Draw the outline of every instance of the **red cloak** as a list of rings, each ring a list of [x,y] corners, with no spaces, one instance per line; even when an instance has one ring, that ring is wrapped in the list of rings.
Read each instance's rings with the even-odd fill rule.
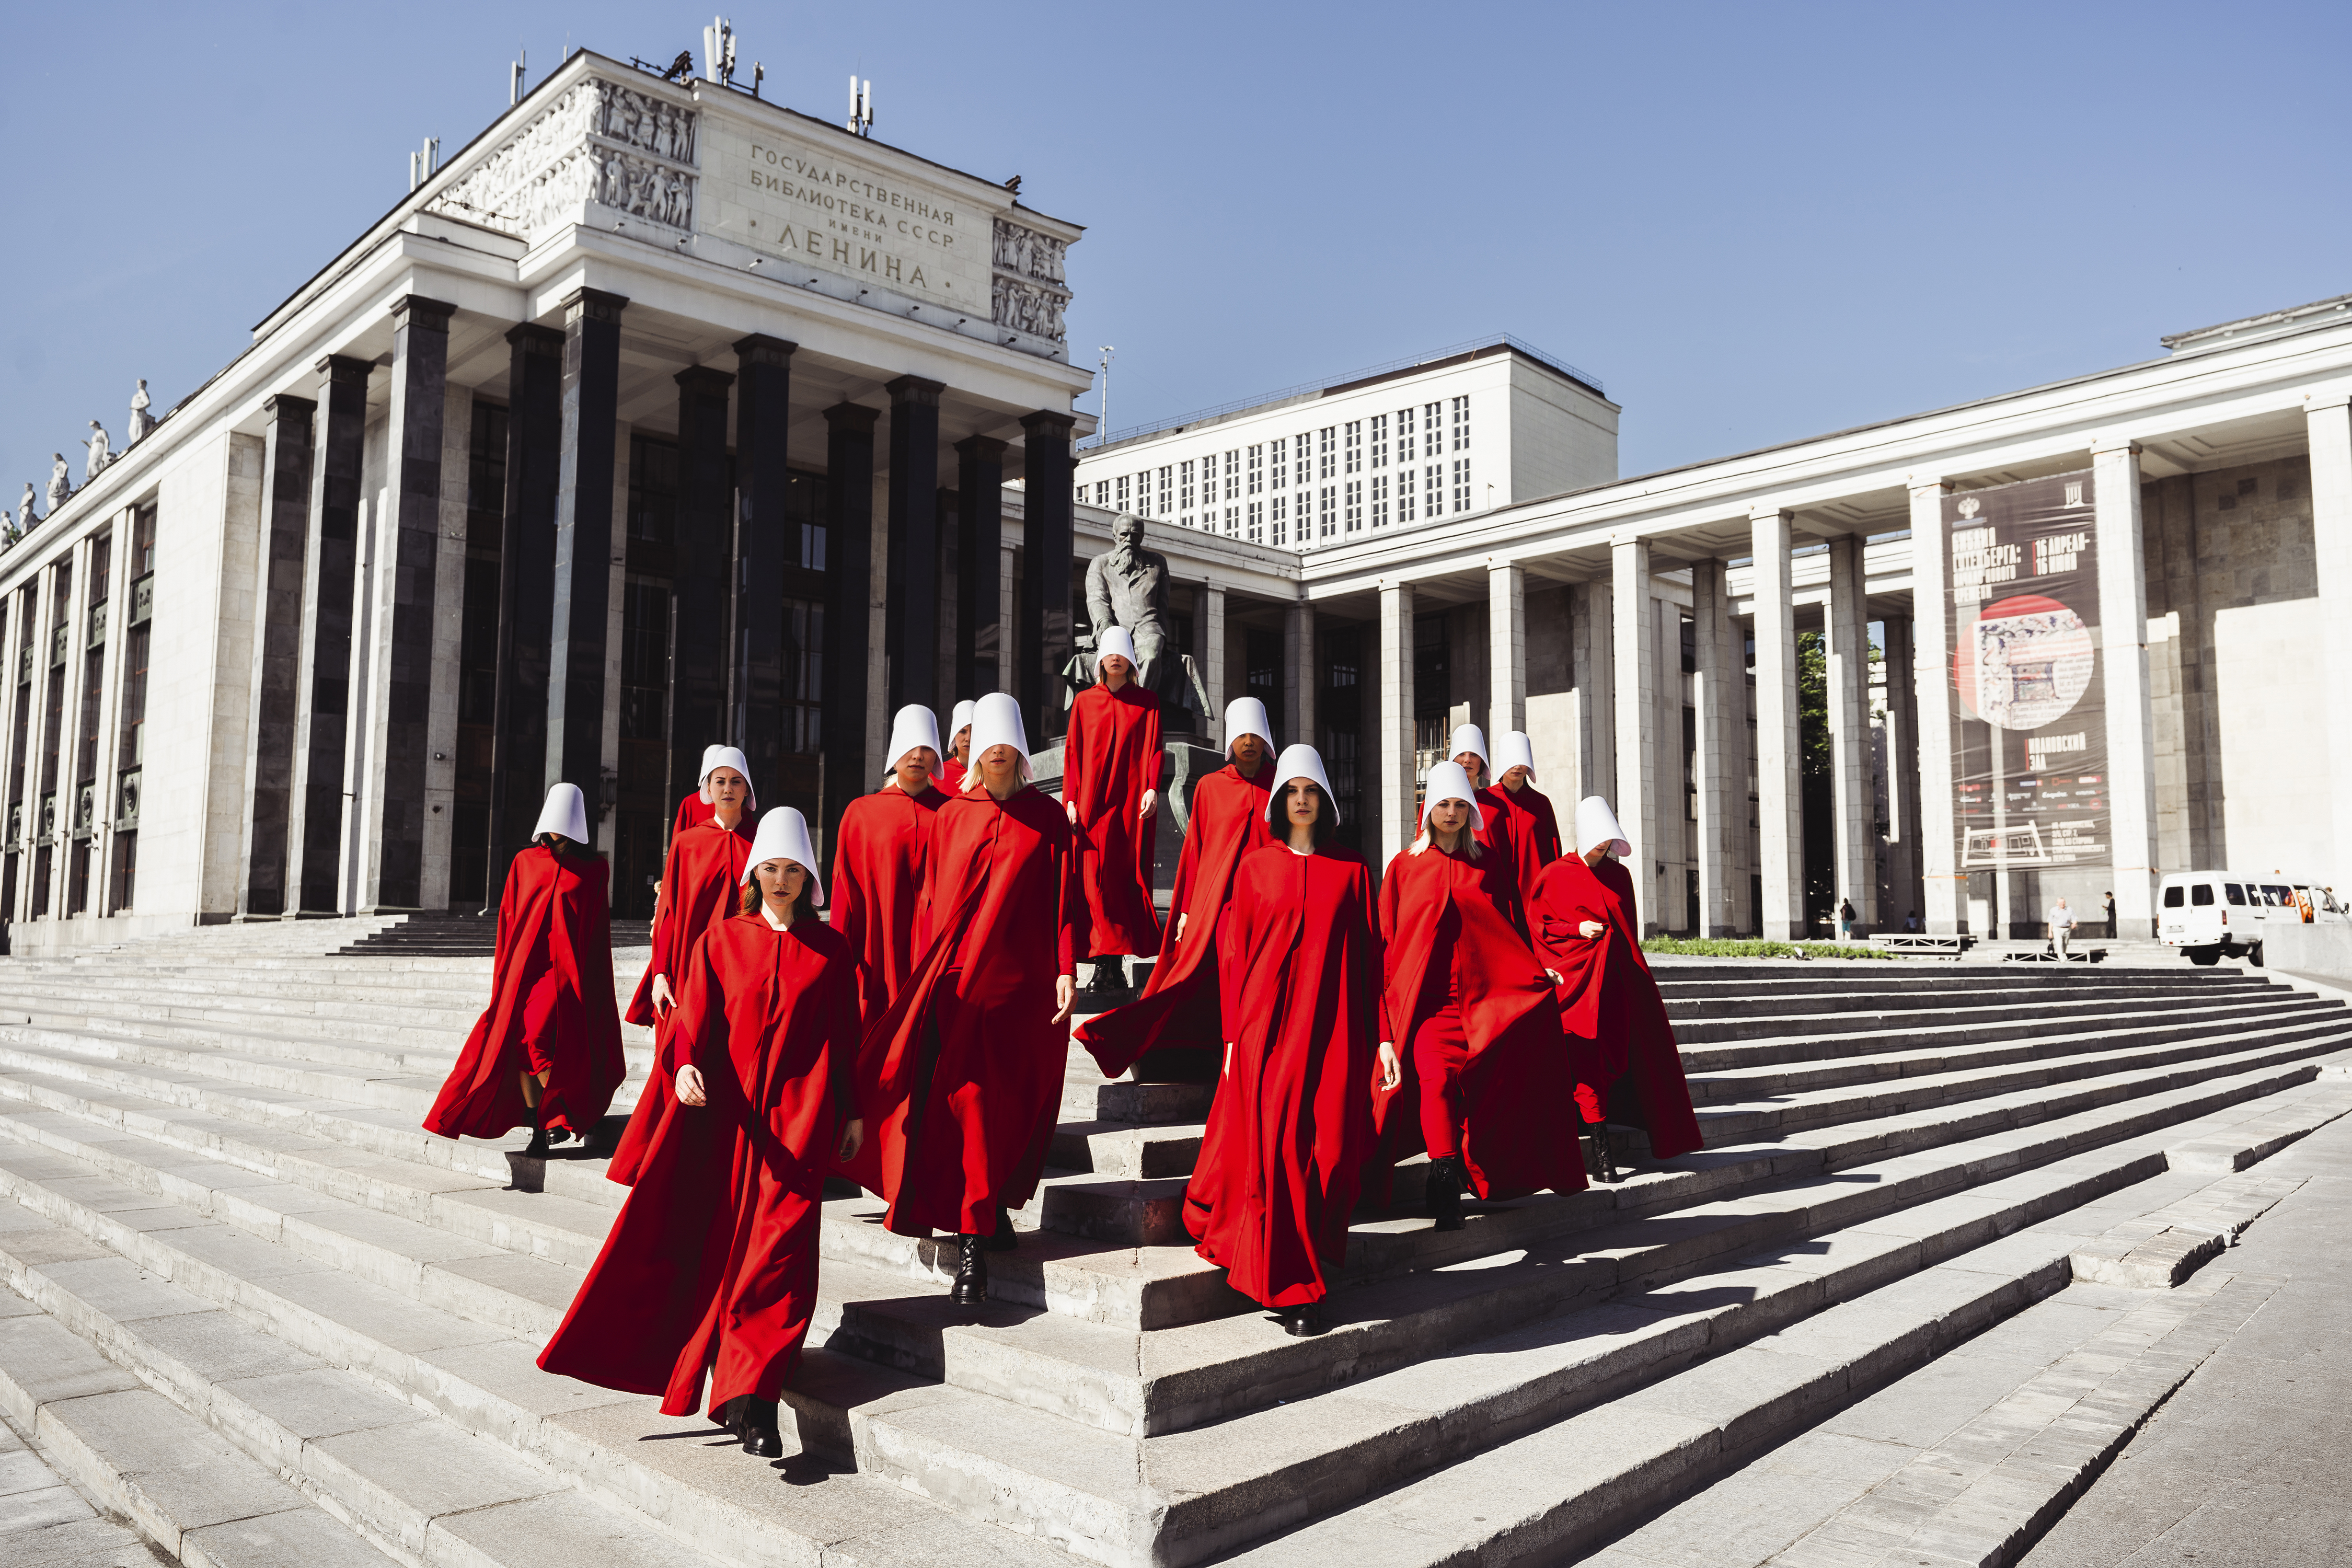
[[[1517,868],[1521,854],[1512,837],[1513,814],[1502,797],[1507,792],[1492,785],[1473,786],[1479,815],[1479,825],[1474,836],[1485,849],[1499,852],[1505,864]],[[1525,938],[1524,904],[1518,881],[1515,874],[1507,882],[1507,904],[1504,905],[1506,916]],[[1426,824],[1426,803],[1420,813],[1422,826]],[[1405,1042],[1396,1042],[1402,1053]]]
[[[856,1037],[855,965],[846,942],[820,921],[804,919],[779,931],[759,912],[717,921],[696,950],[681,984],[669,1037],[704,1076],[708,1104],[693,1109],[669,1096],[638,1178],[563,1321],[538,1361],[543,1369],[625,1392],[664,1394],[665,1414],[691,1414],[709,1367],[711,1413],[740,1394],[772,1401],[792,1376],[815,1307],[823,1180],[840,1121],[855,1114],[846,1091]]]
[[[1462,1155],[1478,1196],[1491,1199],[1542,1190],[1574,1192],[1586,1184],[1573,1109],[1573,1080],[1559,1039],[1559,1016],[1549,978],[1506,912],[1516,905],[1511,861],[1491,849],[1473,859],[1430,846],[1419,854],[1400,852],[1379,889],[1385,969],[1384,1009],[1404,1072],[1397,1090],[1374,1093],[1380,1158],[1385,1167],[1426,1147],[1420,1126],[1421,1085],[1410,1044],[1432,1013],[1432,957],[1448,960],[1455,989],[1465,1054],[1454,1086],[1463,1106]]]
[[[868,1122],[865,1147],[843,1172],[889,1203],[887,1226],[898,1234],[992,1234],[997,1205],[1019,1207],[1034,1194],[1055,1125],[1068,1051],[1067,1025],[1055,1023],[1057,977],[1074,973],[1076,922],[1081,904],[1072,833],[1058,802],[1025,786],[1001,803],[983,788],[964,792],[943,805],[934,820],[924,894],[915,929],[921,960],[886,1011],[866,1026],[859,1049],[856,1100]]]
[[[1634,922],[1634,890],[1629,872],[1612,858],[1590,868],[1580,856],[1559,858],[1538,879],[1529,906],[1530,923],[1546,965],[1564,976],[1558,996],[1579,1101],[1589,1119],[1605,1119],[1645,1129],[1656,1157],[1668,1158],[1703,1146],[1685,1078],[1660,992],[1642,952]],[[1579,935],[1585,921],[1597,921],[1609,928],[1597,939]]]
[[[1138,820],[1141,795],[1159,786],[1162,757],[1159,698],[1132,680],[1116,691],[1100,682],[1081,691],[1075,700],[1064,744],[1063,801],[1076,805],[1077,851],[1084,892],[1079,957],[1154,954],[1162,940],[1151,891],[1156,820]]]
[[[1138,1001],[1087,1020],[1073,1036],[1091,1052],[1106,1077],[1117,1077],[1157,1047],[1220,1049],[1218,930],[1240,865],[1250,852],[1276,843],[1265,819],[1274,770],[1264,759],[1254,780],[1231,764],[1202,778],[1195,789],[1167,923],[1155,963]]]
[[[550,1072],[541,1098],[546,1122],[583,1137],[605,1113],[626,1072],[614,990],[606,863],[588,851],[564,857],[540,843],[517,854],[506,878],[496,937],[492,1001],[476,1024],[424,1123],[425,1130],[444,1137],[494,1138],[533,1121],[519,1083],[521,1072]]]
[[[914,967],[916,911],[924,885],[928,846],[935,816],[949,797],[936,788],[910,797],[892,782],[872,795],[851,801],[844,811],[837,835],[829,913],[832,926],[846,939],[857,963],[861,1021],[868,1022],[879,1016]]]
[[[1523,909],[1531,899],[1536,880],[1544,868],[1560,857],[1561,847],[1556,815],[1551,802],[1529,784],[1515,793],[1504,785],[1490,791],[1505,819],[1505,831],[1516,870],[1516,880]]]
[[[951,752],[942,760],[941,767],[935,780],[937,786],[950,796],[961,792],[970,772]]]
[[[715,809],[698,789],[681,798],[674,819],[673,837],[688,828],[711,819]]]
[[[1370,1095],[1381,1033],[1381,950],[1371,928],[1373,896],[1369,868],[1353,852],[1328,844],[1304,857],[1279,844],[1244,857],[1216,938],[1223,1016],[1234,1021],[1231,1058],[1224,1066],[1185,1200],[1184,1217],[1201,1256],[1225,1268],[1234,1289],[1277,1310],[1318,1300],[1329,1290],[1324,1269],[1344,1263],[1349,1220],[1374,1135]]]

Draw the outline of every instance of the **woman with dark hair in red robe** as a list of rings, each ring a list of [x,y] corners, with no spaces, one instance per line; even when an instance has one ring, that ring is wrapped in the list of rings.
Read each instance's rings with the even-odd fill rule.
[[[1580,1191],[1586,1183],[1573,1141],[1555,1130],[1573,1095],[1549,977],[1507,914],[1517,904],[1510,860],[1476,842],[1477,808],[1470,780],[1457,764],[1444,761],[1428,772],[1424,828],[1415,844],[1393,858],[1380,891],[1386,971],[1385,1003],[1405,1067],[1402,1087],[1376,1099],[1381,1157],[1388,1165],[1423,1147],[1432,1155],[1427,1188],[1430,1208],[1440,1230],[1462,1227],[1461,1197],[1466,1184],[1486,1201],[1540,1190]]]
[[[1496,743],[1496,787],[1486,793],[1505,816],[1505,834],[1515,862],[1516,879],[1523,905],[1531,896],[1538,876],[1561,855],[1561,844],[1556,814],[1550,800],[1533,786],[1534,764],[1531,742],[1526,732],[1506,731]]]
[[[1528,910],[1538,949],[1560,980],[1559,1000],[1579,1108],[1591,1148],[1587,1158],[1601,1180],[1613,1183],[1618,1176],[1606,1138],[1610,1121],[1644,1128],[1654,1156],[1663,1159],[1698,1149],[1703,1143],[1672,1028],[1657,986],[1641,951],[1633,880],[1614,857],[1631,850],[1606,801],[1595,795],[1580,803],[1577,818],[1579,855],[1559,858],[1539,877]]]
[[[917,938],[924,956],[887,1011],[866,1027],[859,1052],[857,1100],[874,1129],[865,1154],[844,1171],[887,1201],[889,1230],[916,1237],[944,1230],[960,1237],[954,1301],[971,1306],[986,1300],[985,1251],[1016,1245],[1009,1212],[1034,1194],[1055,1125],[1068,1053],[1067,1020],[1075,996],[1073,924],[1079,898],[1069,825],[1053,800],[1033,788],[1023,720],[1015,700],[1000,692],[979,700],[971,742],[977,761],[973,784],[941,808],[934,823]]]
[[[669,1034],[673,1088],[637,1180],[564,1321],[538,1360],[543,1369],[625,1392],[663,1394],[665,1414],[688,1415],[698,1405],[708,1372],[710,1415],[737,1432],[747,1451],[770,1458],[782,1455],[776,1400],[795,1369],[815,1305],[823,1182],[829,1159],[853,1157],[864,1132],[849,1092],[856,1036],[855,968],[846,944],[817,917],[818,884],[804,820],[786,807],[763,819],[735,915],[712,925],[686,966]]]
[[[551,787],[534,835],[536,842],[515,857],[505,880],[497,928],[492,1000],[471,1032],[423,1126],[436,1136],[494,1139],[520,1124],[534,1129],[526,1154],[544,1158],[551,1142],[585,1137],[604,1116],[626,1072],[614,998],[605,862],[589,847],[583,793],[570,783]]]
[[[1153,1080],[1209,1079],[1216,1073],[1223,1038],[1219,1020],[1218,922],[1230,897],[1235,873],[1246,854],[1276,842],[1268,826],[1270,723],[1261,700],[1244,697],[1228,702],[1225,718],[1229,765],[1202,778],[1192,795],[1190,822],[1174,884],[1170,921],[1140,999],[1085,1021],[1072,1037],[1090,1051],[1106,1077],[1115,1078],[1142,1061]]]
[[[1184,1216],[1201,1256],[1226,1268],[1231,1287],[1280,1314],[1286,1331],[1299,1336],[1318,1331],[1329,1270],[1344,1264],[1349,1224],[1374,1134],[1370,1094],[1376,1061],[1382,1088],[1395,1089],[1402,1068],[1383,1024],[1381,949],[1372,931],[1373,896],[1368,866],[1355,854],[1328,841],[1339,823],[1321,760],[1312,747],[1293,744],[1271,772],[1280,784],[1265,807],[1286,829],[1286,841],[1244,856],[1216,936],[1223,1017],[1230,1021],[1223,1068],[1185,1201]]]
[[[1449,739],[1450,761],[1462,769],[1470,784],[1474,837],[1484,850],[1498,852],[1516,868],[1523,852],[1511,837],[1514,816],[1502,799],[1503,791],[1496,785],[1485,734],[1477,725],[1465,723],[1454,727]],[[1524,910],[1520,886],[1515,875],[1509,883],[1510,903],[1506,912],[1514,926],[1525,934]],[[1420,831],[1426,832],[1426,800]]]
[[[1102,1011],[1125,990],[1118,958],[1159,952],[1161,937],[1151,889],[1159,780],[1162,759],[1159,697],[1136,681],[1134,647],[1127,629],[1115,626],[1103,629],[1097,657],[1097,683],[1076,695],[1064,742],[1063,801],[1069,826],[1076,830],[1084,895],[1081,955],[1093,961],[1090,1011]]]
[[[937,814],[949,798],[929,782],[940,763],[936,721],[929,709],[912,704],[897,712],[890,746],[892,773],[877,792],[849,802],[836,832],[832,894],[832,925],[849,943],[858,965],[861,1021],[869,1022],[881,1014],[914,968],[916,913],[926,875],[929,841]]]

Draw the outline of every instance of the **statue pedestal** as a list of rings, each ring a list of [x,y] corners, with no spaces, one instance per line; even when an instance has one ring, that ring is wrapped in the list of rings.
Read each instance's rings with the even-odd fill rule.
[[[1163,921],[1170,919],[1170,901],[1184,837],[1189,829],[1192,795],[1201,778],[1226,764],[1223,752],[1190,735],[1163,739],[1162,751],[1167,762],[1163,768],[1162,804],[1156,823],[1152,887],[1156,905]],[[1035,787],[1060,799],[1064,749],[1058,744],[1030,756]]]

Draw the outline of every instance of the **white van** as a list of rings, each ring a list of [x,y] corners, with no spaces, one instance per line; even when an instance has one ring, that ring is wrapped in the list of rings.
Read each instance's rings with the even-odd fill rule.
[[[2158,934],[2162,944],[2181,949],[2193,963],[2213,964],[2225,956],[2250,955],[2259,963],[2262,934],[2265,916],[2300,919],[2299,911],[2265,905],[2262,884],[2223,870],[2165,874],[2158,897]]]

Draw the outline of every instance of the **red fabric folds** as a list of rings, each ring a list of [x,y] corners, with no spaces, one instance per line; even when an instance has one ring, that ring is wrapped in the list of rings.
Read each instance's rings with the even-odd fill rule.
[[[1670,1021],[1640,946],[1632,878],[1617,860],[1606,858],[1595,868],[1571,854],[1554,861],[1538,879],[1529,908],[1530,922],[1547,966],[1564,976],[1559,994],[1561,1021],[1584,1114],[1645,1129],[1656,1157],[1668,1158],[1703,1146]],[[1578,933],[1588,920],[1608,927],[1600,938],[1587,939]]]
[[[699,788],[681,798],[674,819],[673,837],[690,827],[710,820],[714,813],[714,807],[703,797]]]
[[[1055,1124],[1068,1051],[1068,1028],[1054,1022],[1057,977],[1073,973],[1079,891],[1071,831],[1058,802],[1025,785],[1002,803],[982,788],[951,798],[936,815],[915,941],[922,957],[889,1006],[866,1027],[859,1050],[856,1100],[868,1121],[866,1145],[843,1172],[887,1202],[889,1229],[903,1235],[992,1233],[997,1205],[1021,1206],[1034,1192]]]
[[[1157,696],[1132,680],[1116,691],[1098,682],[1076,695],[1064,742],[1063,801],[1076,806],[1077,853],[1084,894],[1079,957],[1150,954],[1160,951],[1161,937],[1151,892],[1156,822],[1137,817],[1142,794],[1159,786],[1162,758],[1160,709]]]
[[[845,809],[838,830],[828,914],[834,929],[845,938],[857,963],[862,1023],[880,1016],[914,967],[917,908],[922,895],[931,827],[948,795],[934,788],[910,797],[893,784],[851,802]]]
[[[708,1104],[695,1109],[668,1097],[636,1182],[563,1321],[538,1361],[543,1369],[625,1392],[663,1394],[665,1414],[689,1415],[699,1402],[707,1367],[711,1413],[740,1394],[774,1400],[796,1367],[815,1303],[823,1180],[841,1119],[851,1113],[844,1090],[856,1043],[855,967],[845,942],[818,921],[804,920],[779,931],[758,911],[715,923],[688,965],[668,1036],[704,1076]]]
[[[1575,1191],[1586,1184],[1571,1102],[1573,1092],[1550,982],[1510,917],[1516,907],[1511,860],[1490,849],[1475,859],[1432,847],[1395,857],[1380,889],[1381,926],[1384,945],[1386,1037],[1398,1047],[1404,1075],[1398,1089],[1373,1094],[1383,1192],[1389,1166],[1427,1147],[1420,1121],[1424,1089],[1415,1055],[1407,1048],[1433,1016],[1450,1008],[1459,1015],[1462,1046],[1448,1080],[1427,1088],[1460,1109],[1462,1154],[1476,1194],[1489,1200],[1542,1190]],[[1444,1023],[1432,1033],[1433,1045],[1452,1030]]]
[[[950,753],[942,760],[942,764],[935,781],[939,788],[950,796],[961,792],[969,775],[969,770]]]
[[[1226,1268],[1232,1287],[1271,1309],[1318,1301],[1329,1289],[1327,1274],[1344,1263],[1349,1223],[1374,1134],[1370,1093],[1381,1037],[1381,952],[1372,930],[1373,898],[1369,868],[1353,853],[1330,844],[1306,857],[1277,844],[1244,857],[1217,936],[1217,974],[1234,1038],[1185,1199],[1184,1216],[1201,1256]]]
[[[1506,792],[1495,786],[1474,786],[1480,824],[1474,836],[1487,851],[1498,852],[1503,862],[1512,868],[1513,874],[1496,884],[1499,894],[1507,894],[1507,901],[1498,896],[1498,904],[1512,925],[1525,937],[1524,900],[1516,870],[1521,855],[1512,837],[1514,814],[1502,798]],[[1425,826],[1426,807],[1421,813],[1422,826]],[[1396,1041],[1401,1050],[1405,1042]]]
[[[1492,794],[1505,818],[1505,833],[1515,867],[1517,886],[1523,908],[1531,899],[1537,879],[1562,852],[1556,814],[1550,801],[1529,784],[1515,793],[1506,785],[1483,794]]]
[[[605,1113],[626,1072],[614,998],[606,863],[585,850],[565,857],[540,843],[518,854],[506,877],[496,936],[492,999],[470,1034],[423,1126],[441,1137],[495,1138],[533,1121],[519,1081],[522,1072],[550,1071],[541,1099],[546,1123],[583,1137]]]
[[[729,884],[730,898],[711,901],[714,885],[709,879],[718,857],[718,845],[700,837],[700,829],[712,824],[712,809],[691,795],[681,802],[664,865],[651,934],[652,957],[624,1016],[628,1023],[653,1028],[658,1022],[652,1003],[652,981],[656,974],[671,973],[673,995],[677,990],[675,973],[664,967],[668,963],[682,965],[712,918],[724,918],[735,909],[733,884]],[[756,830],[756,814],[747,809],[734,832],[747,854]],[[681,861],[678,852],[682,844],[691,847],[688,859]],[[688,824],[689,812],[698,808],[699,819]],[[735,874],[740,875],[741,862],[735,864]]]
[[[1201,779],[1193,793],[1191,818],[1175,880],[1171,912],[1153,966],[1139,1000],[1087,1020],[1073,1037],[1092,1054],[1106,1077],[1117,1077],[1158,1047],[1218,1049],[1224,1040],[1219,1024],[1219,923],[1227,907],[1239,867],[1250,852],[1276,843],[1265,819],[1273,771],[1270,761],[1262,761],[1255,780],[1230,764]],[[1178,940],[1179,915],[1185,933]]]

